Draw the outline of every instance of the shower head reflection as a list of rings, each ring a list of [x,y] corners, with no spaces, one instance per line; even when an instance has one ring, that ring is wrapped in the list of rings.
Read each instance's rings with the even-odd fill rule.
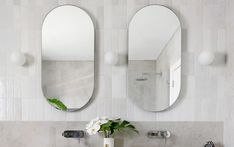
[[[137,78],[136,81],[140,81],[138,82],[143,81],[147,81],[149,79],[145,78]]]
[[[142,77],[136,78],[136,81],[143,82],[141,81],[146,81],[149,79],[145,77],[149,75],[162,76],[162,72],[157,72],[159,73],[142,73],[141,76]]]

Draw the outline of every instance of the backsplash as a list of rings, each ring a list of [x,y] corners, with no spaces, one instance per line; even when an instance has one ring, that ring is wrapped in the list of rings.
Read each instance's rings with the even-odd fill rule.
[[[223,136],[223,123],[219,122],[156,122],[134,122],[134,124],[138,129],[140,133],[139,135],[133,134],[124,134],[115,136],[115,146],[120,147],[153,147],[157,146],[168,147],[202,147],[208,141],[213,141],[217,147],[222,147],[223,141],[222,134]],[[91,136],[87,136],[81,139],[64,138],[62,135],[63,131],[68,130],[83,130],[87,122],[1,122],[0,125],[1,136],[0,141],[0,146],[9,147],[42,147],[75,147],[79,146],[84,147],[99,147],[103,145],[103,139],[100,135]],[[164,139],[151,139],[146,136],[147,132],[153,130],[167,130],[171,132],[171,137],[166,140]]]
[[[133,121],[224,121],[224,140],[225,146],[230,147],[233,145],[234,125],[234,114],[233,116],[234,94],[233,88],[234,82],[234,8],[234,1],[228,0],[48,0],[2,0],[0,7],[0,116],[0,120],[23,121],[87,121],[99,115],[113,116],[120,117]],[[146,112],[139,108],[128,99],[127,92],[127,71],[126,62],[122,65],[113,67],[105,64],[103,60],[105,51],[114,51],[124,56],[127,56],[127,32],[128,24],[136,11],[149,4],[161,4],[170,8],[177,14],[180,19],[182,26],[182,88],[179,100],[173,108],[168,111],[159,113]],[[81,111],[73,113],[65,113],[54,109],[47,103],[43,96],[41,88],[41,28],[44,17],[50,10],[59,5],[73,4],[85,9],[91,16],[95,23],[96,33],[96,57],[95,91],[93,100],[86,108]],[[228,55],[228,60],[226,66],[214,66],[204,67],[199,65],[197,61],[197,55],[204,49],[209,49],[220,52],[226,52]],[[16,50],[20,50],[26,53],[29,57],[29,61],[25,68],[18,67],[10,62],[9,55]]]

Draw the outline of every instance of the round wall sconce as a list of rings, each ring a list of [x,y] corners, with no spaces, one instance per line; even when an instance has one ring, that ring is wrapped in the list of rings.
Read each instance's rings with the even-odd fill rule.
[[[12,53],[10,59],[11,57],[11,62],[19,66],[23,66],[24,65],[26,61],[26,57],[24,53],[20,52],[14,52]]]
[[[200,64],[201,65],[208,65],[212,64],[215,58],[215,53],[211,51],[203,51],[203,53],[202,51],[198,57],[198,61]]]
[[[106,55],[105,56],[104,59],[106,64],[113,65],[117,65],[119,61],[119,55],[113,52],[108,52],[104,54]]]
[[[212,65],[210,64],[215,65],[224,65],[227,61],[227,57],[226,53],[216,52],[214,52],[206,50],[206,51],[201,52],[199,56],[198,57],[198,61],[200,65],[205,65],[203,66]]]

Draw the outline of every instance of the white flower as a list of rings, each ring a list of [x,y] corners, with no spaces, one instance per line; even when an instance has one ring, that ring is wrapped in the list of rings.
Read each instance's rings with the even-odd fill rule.
[[[106,117],[102,117],[100,121],[101,121],[102,124],[104,124],[108,122],[110,120]]]
[[[97,121],[100,119],[98,117],[94,119],[89,122],[86,126],[86,130],[87,130],[92,127],[93,127],[93,126],[96,122]]]
[[[92,119],[86,126],[86,130],[87,130],[93,126],[94,125],[94,121]]]
[[[91,128],[87,129],[87,131],[89,135],[93,135],[97,133],[99,131],[100,127],[100,125],[93,125]]]
[[[105,118],[101,118],[94,123],[97,125],[101,125],[107,123],[109,120]]]
[[[94,119],[89,122],[86,126],[86,130],[89,135],[93,135],[97,133],[100,129],[101,125],[106,123],[110,120],[106,117],[104,117],[100,118],[98,117]]]

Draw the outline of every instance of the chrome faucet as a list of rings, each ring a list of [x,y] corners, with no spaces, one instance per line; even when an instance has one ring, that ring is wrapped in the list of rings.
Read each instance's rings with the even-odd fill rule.
[[[80,139],[85,137],[85,132],[82,130],[66,130],[62,133],[62,137],[63,136],[66,138],[70,138],[77,139],[79,142],[80,144]]]
[[[82,130],[67,130],[63,132],[62,135],[63,136],[66,138],[84,138],[85,136],[85,132]]]
[[[151,138],[169,138],[171,134],[169,131],[165,131],[161,130],[159,131],[149,131],[147,134],[148,137]]]

